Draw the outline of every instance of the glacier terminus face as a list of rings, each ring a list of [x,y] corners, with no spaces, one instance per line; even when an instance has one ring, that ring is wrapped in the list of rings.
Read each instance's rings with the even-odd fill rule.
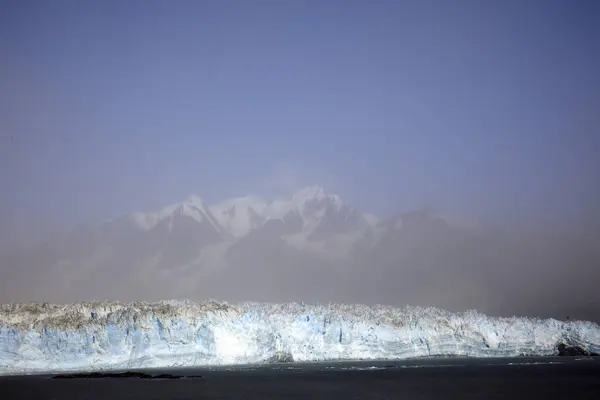
[[[67,305],[34,304],[9,304],[0,306],[0,374],[57,372],[159,367],[164,368],[263,363],[282,361],[375,360],[438,356],[509,357],[523,355],[557,355],[559,345],[576,346],[589,353],[600,353],[600,325],[585,321],[564,322],[552,319],[543,320],[530,318],[492,318],[474,311],[452,313],[434,308],[371,306],[335,304],[325,305],[245,303],[233,305],[211,301],[200,304],[187,301],[164,301],[155,303],[86,302]]]

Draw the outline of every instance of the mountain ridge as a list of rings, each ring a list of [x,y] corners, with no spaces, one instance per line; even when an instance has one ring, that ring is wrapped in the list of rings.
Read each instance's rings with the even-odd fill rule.
[[[166,206],[155,212],[135,212],[116,219],[131,219],[137,228],[148,231],[161,224],[166,224],[170,233],[177,215],[193,219],[200,224],[208,222],[224,240],[234,242],[243,238],[253,231],[259,229],[278,230],[288,244],[301,248],[316,250],[325,246],[322,242],[338,235],[344,235],[375,226],[380,219],[370,214],[362,213],[344,203],[339,195],[326,193],[322,187],[315,185],[300,189],[290,196],[268,199],[253,195],[229,198],[208,206],[199,195],[193,194],[181,202]],[[113,220],[105,222],[110,224]]]
[[[270,199],[252,195],[230,198],[208,206],[200,196],[193,195],[180,202],[149,213],[136,212],[52,238],[47,242],[30,250],[1,255],[0,262],[8,266],[0,271],[0,302],[27,301],[71,302],[75,300],[120,299],[126,301],[189,298],[193,300],[215,298],[231,301],[299,301],[379,303],[398,305],[438,306],[453,310],[473,308],[495,315],[532,314],[555,316],[567,311],[585,318],[600,306],[594,283],[600,281],[600,248],[594,240],[562,235],[518,235],[439,215],[428,209],[421,209],[374,218],[347,205],[339,196],[327,193],[320,186],[308,186],[289,196]],[[572,276],[578,276],[578,292],[560,304],[554,300],[565,283],[573,280]]]

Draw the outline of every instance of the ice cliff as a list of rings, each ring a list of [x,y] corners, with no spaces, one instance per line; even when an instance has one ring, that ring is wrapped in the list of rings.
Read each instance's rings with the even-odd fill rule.
[[[181,367],[260,363],[285,360],[291,361],[402,359],[414,357],[447,355],[482,357],[504,357],[524,355],[557,355],[559,345],[577,346],[589,353],[600,353],[600,325],[583,321],[563,322],[552,319],[513,318],[492,318],[476,312],[452,313],[434,308],[394,308],[385,306],[278,304],[247,303],[232,305],[212,301],[200,304],[184,301],[165,301],[156,303],[125,303],[111,302],[77,303],[69,305],[29,304],[0,305],[0,374],[155,367]]]

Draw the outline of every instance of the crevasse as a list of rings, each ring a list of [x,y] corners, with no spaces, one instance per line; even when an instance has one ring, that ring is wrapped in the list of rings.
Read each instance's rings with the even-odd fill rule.
[[[187,301],[165,301],[154,303],[89,302],[66,305],[34,304],[0,305],[0,374],[161,367],[183,367],[262,363],[280,360],[307,361],[397,359],[430,356],[508,357],[523,355],[555,355],[559,343],[579,347],[591,353],[600,353],[600,325],[585,321],[562,322],[554,319],[513,318],[493,318],[474,311],[453,313],[435,308],[408,307],[401,309],[386,306],[280,304],[248,303],[233,305],[211,301],[199,304]]]

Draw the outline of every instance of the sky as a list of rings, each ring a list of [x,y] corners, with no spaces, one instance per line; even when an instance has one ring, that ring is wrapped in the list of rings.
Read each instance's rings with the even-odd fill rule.
[[[359,209],[383,215],[424,205],[452,214],[497,221],[526,220],[567,221],[595,211],[600,201],[600,5],[597,1],[461,1],[186,1],[87,1],[0,1],[0,215],[2,239],[30,237],[36,233],[97,222],[133,211],[151,211],[196,193],[209,203],[233,196],[251,194],[273,196],[318,183]]]

